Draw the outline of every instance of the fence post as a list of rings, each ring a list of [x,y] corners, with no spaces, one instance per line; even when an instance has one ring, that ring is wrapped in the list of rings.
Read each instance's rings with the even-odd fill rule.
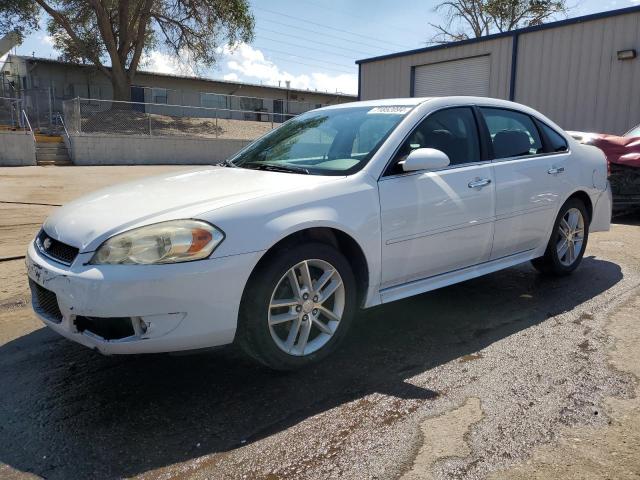
[[[272,111],[270,115],[271,117],[271,128],[273,131],[274,125],[274,114]]]
[[[52,91],[50,86],[48,89],[48,99],[49,119],[49,126],[50,132],[53,127],[52,102]]]
[[[151,114],[149,113],[147,113],[148,117],[148,123],[149,135],[152,136],[152,129]]]
[[[218,108],[216,108],[215,111],[215,126],[216,138],[220,137],[219,136],[218,121]]]
[[[75,123],[76,130],[79,134],[82,133],[82,120],[81,115],[80,100],[79,96],[74,99],[74,115],[73,115],[76,120],[74,123]]]

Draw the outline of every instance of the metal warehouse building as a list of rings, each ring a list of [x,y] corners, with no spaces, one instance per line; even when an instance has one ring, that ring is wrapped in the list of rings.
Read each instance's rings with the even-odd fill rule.
[[[640,59],[636,57],[640,46],[640,6],[611,11],[488,36],[356,61],[359,67],[359,98],[363,100],[412,96],[419,97],[453,95],[473,95],[508,99],[528,105],[542,112],[565,129],[621,134],[640,122]]]

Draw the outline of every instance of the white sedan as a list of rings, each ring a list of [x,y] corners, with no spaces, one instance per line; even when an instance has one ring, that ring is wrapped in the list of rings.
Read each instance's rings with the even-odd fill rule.
[[[178,351],[237,343],[253,358],[275,369],[293,369],[317,361],[333,351],[345,336],[357,310],[383,304],[530,261],[541,273],[567,275],[580,265],[590,232],[610,229],[611,199],[604,153],[593,147],[579,144],[545,116],[520,104],[487,98],[447,97],[358,102],[318,109],[296,117],[245,148],[222,165],[141,180],[101,190],[62,207],[49,217],[28,250],[27,263],[35,311],[45,324],[62,335],[105,354],[123,354]]]

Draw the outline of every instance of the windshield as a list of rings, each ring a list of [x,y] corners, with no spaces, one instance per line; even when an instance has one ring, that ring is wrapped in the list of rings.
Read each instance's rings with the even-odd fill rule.
[[[640,137],[640,125],[637,125],[637,126],[633,128],[624,135],[624,137]]]
[[[347,175],[361,169],[370,159],[385,139],[412,107],[406,106],[382,106],[378,107],[349,107],[334,109],[312,111],[294,118],[249,146],[230,160],[232,164],[239,167],[322,175]]]

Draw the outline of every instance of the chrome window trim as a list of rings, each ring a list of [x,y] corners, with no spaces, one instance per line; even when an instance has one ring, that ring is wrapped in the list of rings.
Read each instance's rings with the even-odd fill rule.
[[[543,158],[552,156],[571,155],[571,149],[565,151],[559,152],[549,152],[538,154],[525,155],[512,157],[507,157],[496,159],[489,161],[492,163],[502,163],[520,160],[525,160],[539,158]]]
[[[480,161],[472,162],[461,164],[451,165],[447,167],[435,170],[421,170],[406,172],[390,175],[384,176],[379,179],[379,182],[385,181],[388,179],[392,179],[411,176],[424,174],[427,173],[437,173],[460,169],[462,168],[480,166],[485,165],[489,165],[493,162],[490,159],[485,161]]]

